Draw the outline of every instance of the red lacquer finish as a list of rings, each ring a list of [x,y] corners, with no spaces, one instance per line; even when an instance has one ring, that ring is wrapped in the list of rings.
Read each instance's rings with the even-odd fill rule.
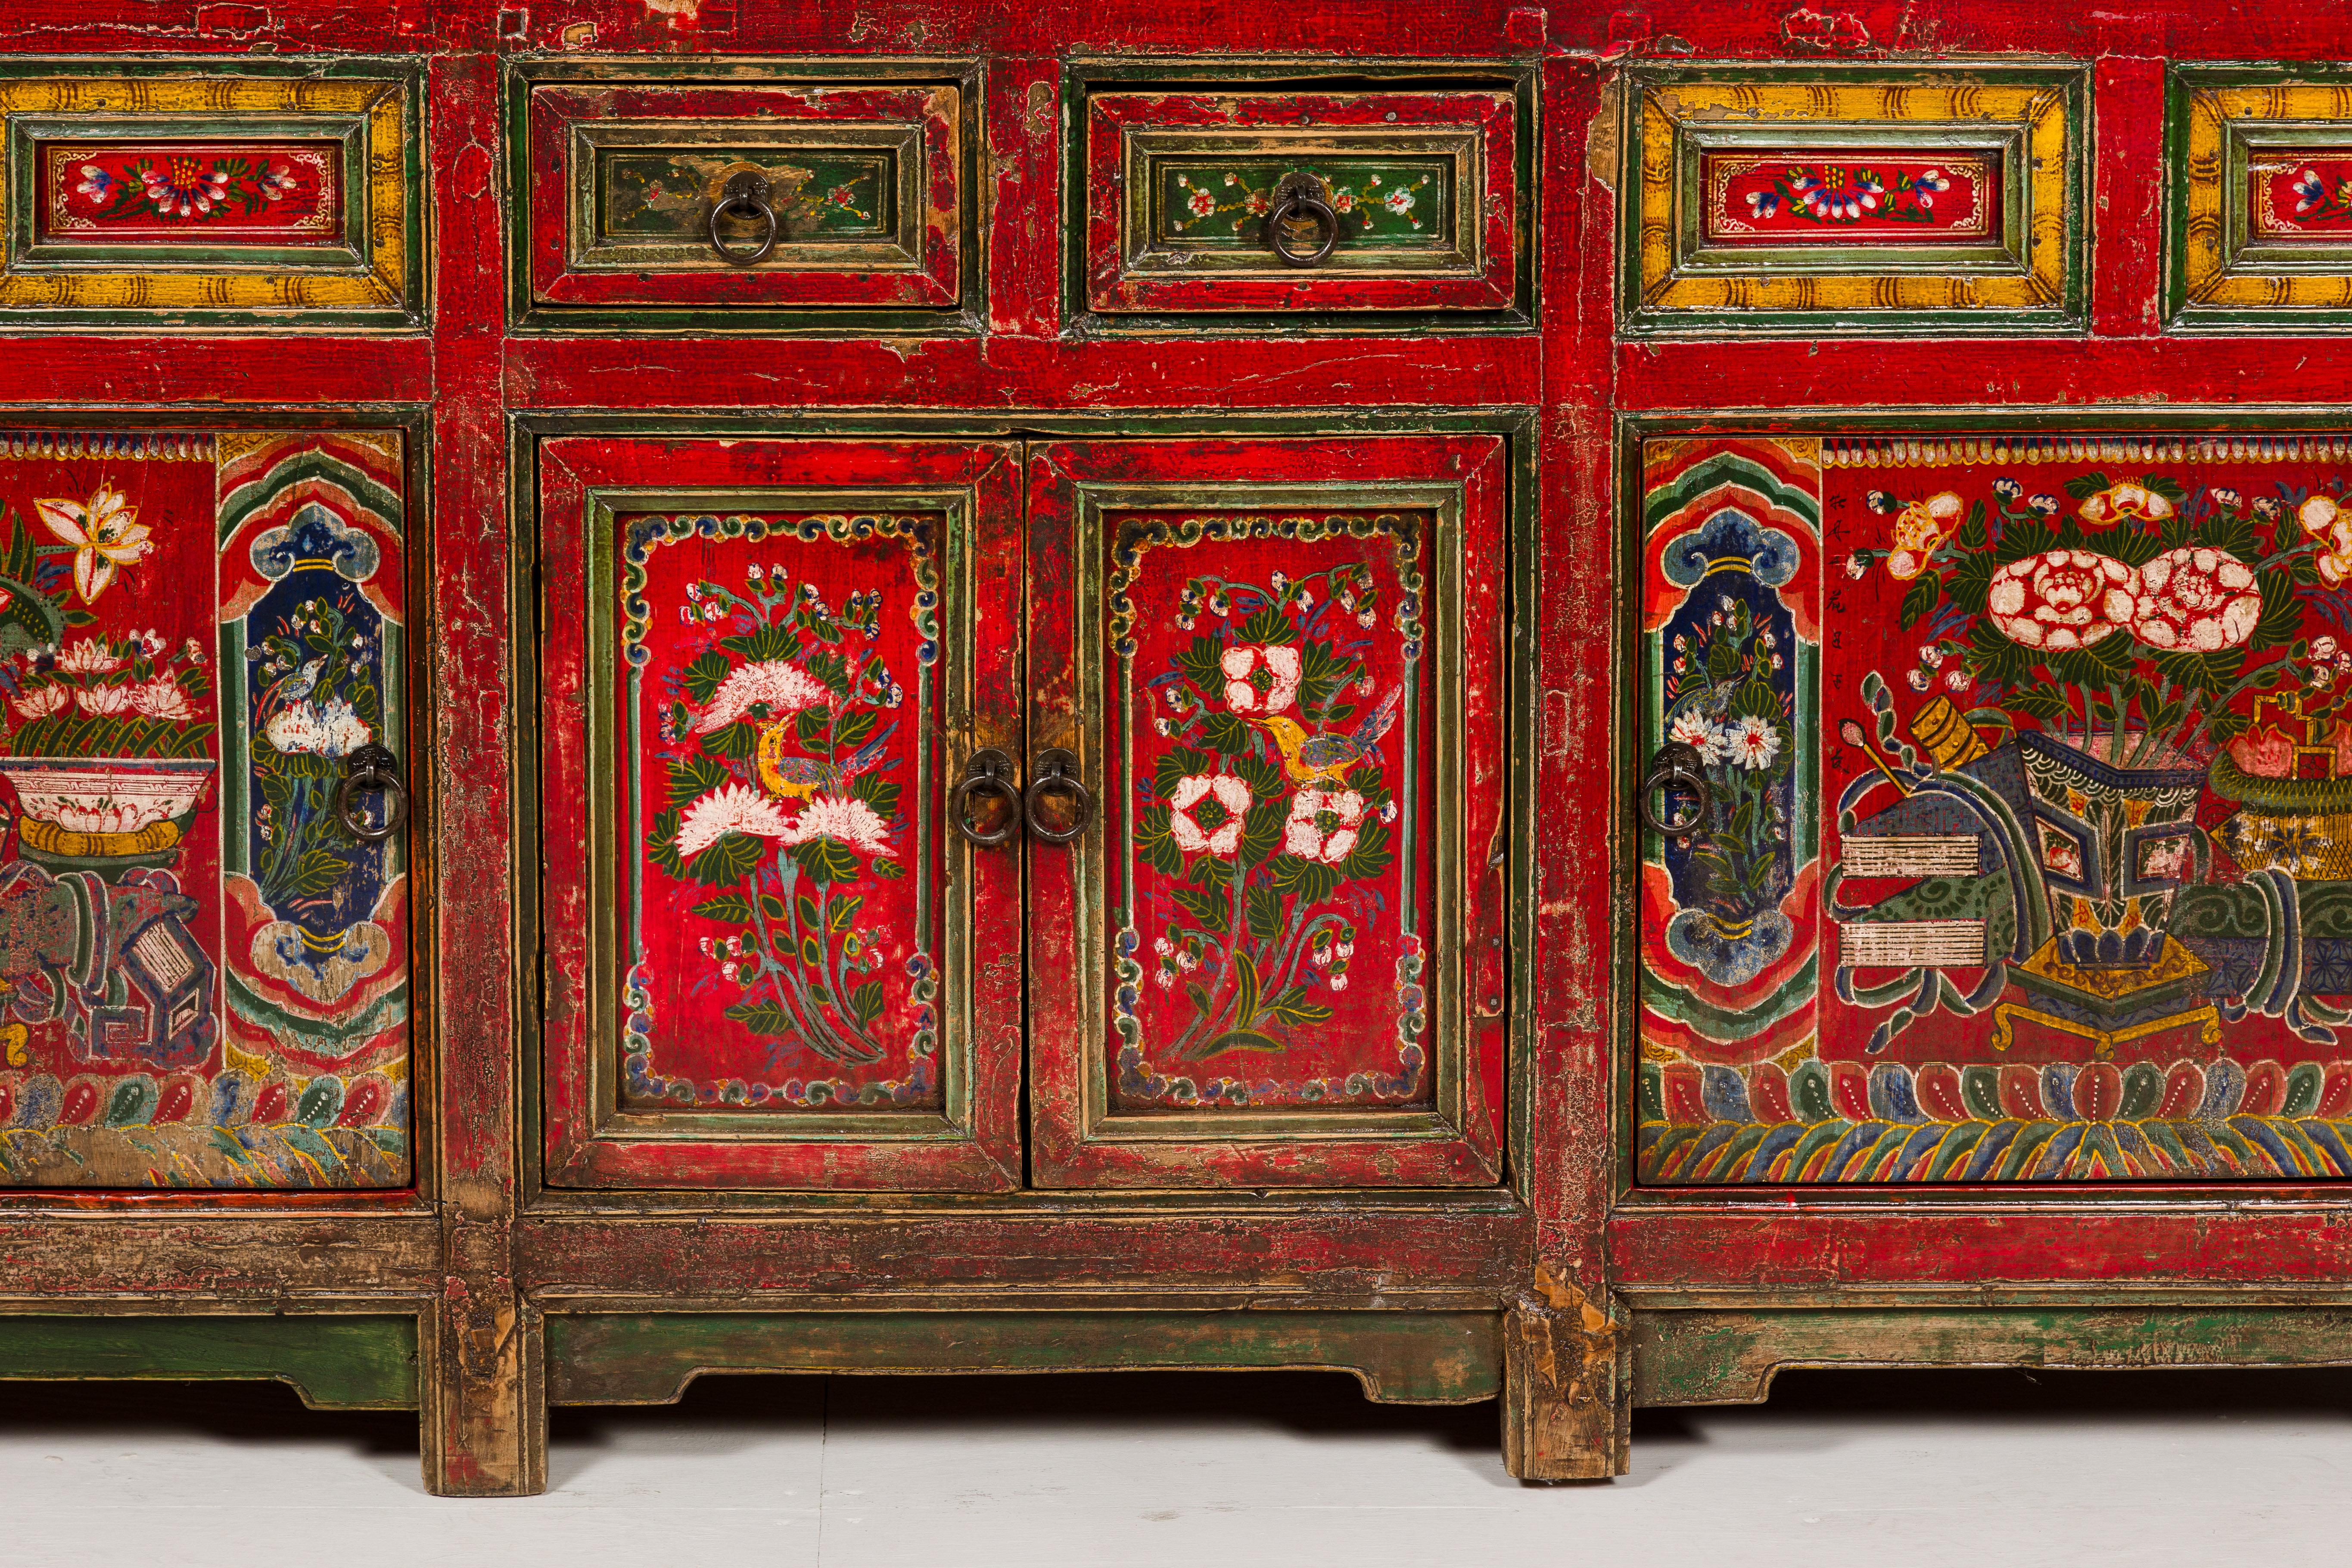
[[[1520,225],[1514,100],[1506,92],[1320,94],[1095,92],[1086,101],[1086,292],[1090,308],[1105,312],[1413,310],[1493,310],[1512,307]],[[1327,267],[1290,267],[1275,257],[1263,232],[1274,190],[1263,174],[1292,169],[1321,170],[1340,227]],[[1432,194],[1421,178],[1380,184],[1373,166],[1408,146],[1446,143],[1447,189]],[[1162,175],[1133,142],[1151,138],[1185,150],[1164,154],[1204,172],[1201,183]],[[1417,213],[1445,199],[1443,237]],[[1224,166],[1244,157],[1263,173],[1250,180]],[[1201,261],[1194,277],[1167,263],[1171,253],[1178,261]],[[1349,259],[1360,247],[1372,250],[1357,268]]]
[[[592,89],[548,84],[530,92],[530,276],[533,300],[556,306],[657,305],[944,308],[959,300],[962,226],[960,96],[953,87],[613,86]],[[887,216],[887,246],[852,246],[828,259],[818,247],[795,247],[805,228],[787,190],[769,192],[778,216],[777,254],[760,265],[735,266],[717,254],[706,232],[713,200],[729,172],[747,163],[746,147],[786,137],[777,154],[786,168],[816,162],[831,134],[852,152],[868,150],[856,138],[870,132],[904,137],[895,154],[913,163],[906,192],[865,183],[810,193],[811,201],[860,204],[860,213]],[[688,259],[648,264],[625,254],[600,260],[587,226],[610,220],[611,194],[591,138],[604,130],[632,132],[643,146],[677,154],[680,173],[695,182],[667,195]],[[728,238],[740,251],[758,242],[757,233]]]
[[[1077,750],[1099,781],[1096,824],[1072,845],[1031,844],[1033,1164],[1047,1184],[1419,1184],[1495,1180],[1502,1082],[1497,979],[1478,943],[1500,936],[1500,888],[1474,869],[1501,822],[1502,442],[1400,437],[1353,442],[1068,444],[1034,448],[1030,461],[1032,742]]]
[[[542,448],[543,731],[551,980],[581,1004],[550,1026],[546,1070],[549,1179],[560,1185],[999,1188],[1017,1177],[1017,988],[1006,990],[1001,959],[1020,950],[1018,861],[955,839],[946,819],[954,771],[978,744],[1015,736],[1019,643],[977,631],[1013,623],[1019,581],[1016,453],[1000,446],[768,441],[671,444],[575,438]],[[594,741],[574,716],[592,702],[604,721]]]
[[[341,237],[343,147],[340,142],[44,142],[37,147],[42,191],[40,235],[46,241],[92,244],[315,245]]]

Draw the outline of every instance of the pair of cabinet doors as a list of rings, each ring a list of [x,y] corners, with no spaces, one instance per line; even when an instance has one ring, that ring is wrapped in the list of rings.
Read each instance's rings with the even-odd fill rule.
[[[1485,434],[1240,440],[710,439],[551,435],[539,445],[539,795],[544,901],[543,1160],[553,1187],[988,1191],[1040,1187],[1475,1186],[1499,1180],[1508,988],[1507,443]]]

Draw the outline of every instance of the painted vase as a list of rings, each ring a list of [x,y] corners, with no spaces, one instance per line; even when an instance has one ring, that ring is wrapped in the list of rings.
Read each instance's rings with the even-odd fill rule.
[[[2168,749],[2142,757],[2142,735],[2095,736],[2088,745],[2043,731],[2024,731],[2017,737],[2024,765],[2032,829],[2053,920],[2053,957],[2067,967],[2087,971],[2154,970],[2168,961],[2168,926],[2173,900],[2202,858],[2203,841],[2193,817],[2208,769]]]

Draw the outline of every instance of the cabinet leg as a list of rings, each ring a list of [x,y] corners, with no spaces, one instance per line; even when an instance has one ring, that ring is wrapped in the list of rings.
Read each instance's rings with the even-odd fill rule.
[[[1540,1268],[1535,1292],[1519,1297],[1506,1315],[1502,1424],[1505,1465],[1512,1476],[1529,1482],[1602,1480],[1626,1472],[1632,1405],[1631,1342],[1622,1311],[1604,1300],[1597,1301]]]
[[[547,1442],[542,1321],[539,1309],[505,1287],[480,1292],[454,1279],[435,1310],[424,1314],[420,1348],[421,1429],[425,1483],[436,1496],[533,1496],[545,1490]]]

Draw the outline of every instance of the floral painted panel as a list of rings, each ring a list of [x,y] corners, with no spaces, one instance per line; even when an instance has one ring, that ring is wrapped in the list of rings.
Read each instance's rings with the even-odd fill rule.
[[[408,1180],[408,943],[406,866],[398,838],[365,843],[343,827],[334,799],[352,751],[373,742],[402,754],[403,469],[397,436],[48,433],[0,436],[0,1184],[198,1187],[387,1186]]]
[[[2017,437],[1653,446],[1645,647],[1654,727],[1702,747],[1713,806],[1699,832],[1645,850],[1640,1174],[1654,1182],[1937,1182],[2336,1177],[2352,1173],[2352,458],[2341,437]],[[1779,532],[1800,546],[1776,595],[1819,597],[1822,630],[1789,617],[1800,644],[1791,801],[1745,716],[1762,708],[1757,649],[1784,628],[1764,602],[1766,544]],[[1768,779],[1792,849],[1756,869],[1751,804]]]
[[[935,727],[939,724],[939,519],[932,515],[646,515],[620,518],[623,774],[622,1106],[767,1110],[939,1110],[940,817]]]
[[[780,235],[795,239],[887,237],[895,227],[891,200],[896,180],[894,159],[886,152],[856,153],[812,147],[806,153],[778,156],[773,151],[714,149],[699,152],[604,150],[599,155],[603,199],[602,227],[605,236],[706,239],[711,210],[724,198],[725,186],[737,174],[751,173],[769,182],[768,202],[778,216]],[[756,243],[761,220],[731,212],[721,218],[722,233],[736,224]]]
[[[1963,153],[1930,160],[1909,154],[1889,155],[1708,153],[1702,155],[1701,181],[1706,195],[1703,237],[1710,243],[1738,244],[1941,242],[1986,238],[2000,211],[1998,166],[1986,155]]]
[[[1435,679],[1427,631],[1431,516],[1411,512],[1289,515],[1115,514],[1110,628],[1118,679],[1118,760],[1107,826],[1118,854],[1115,1098],[1121,1109],[1428,1106],[1433,1095],[1426,968],[1433,914]]]
[[[1322,179],[1342,226],[1342,240],[1360,239],[1387,246],[1420,244],[1442,247],[1455,242],[1451,206],[1454,163],[1451,159],[1435,156],[1414,159],[1348,159],[1339,160],[1229,159],[1214,163],[1167,162],[1158,165],[1161,187],[1158,209],[1168,236],[1189,244],[1260,249],[1267,244],[1264,224],[1276,186],[1285,175],[1297,171]]]
[[[2248,165],[2248,185],[2252,233],[2266,238],[2331,241],[2352,236],[2352,153],[2323,152],[2301,157],[2257,156]]]
[[[194,240],[213,244],[315,244],[341,234],[342,225],[343,147],[340,142],[81,142],[40,143],[38,152],[46,197],[43,206],[44,238],[90,243],[145,243]]]

